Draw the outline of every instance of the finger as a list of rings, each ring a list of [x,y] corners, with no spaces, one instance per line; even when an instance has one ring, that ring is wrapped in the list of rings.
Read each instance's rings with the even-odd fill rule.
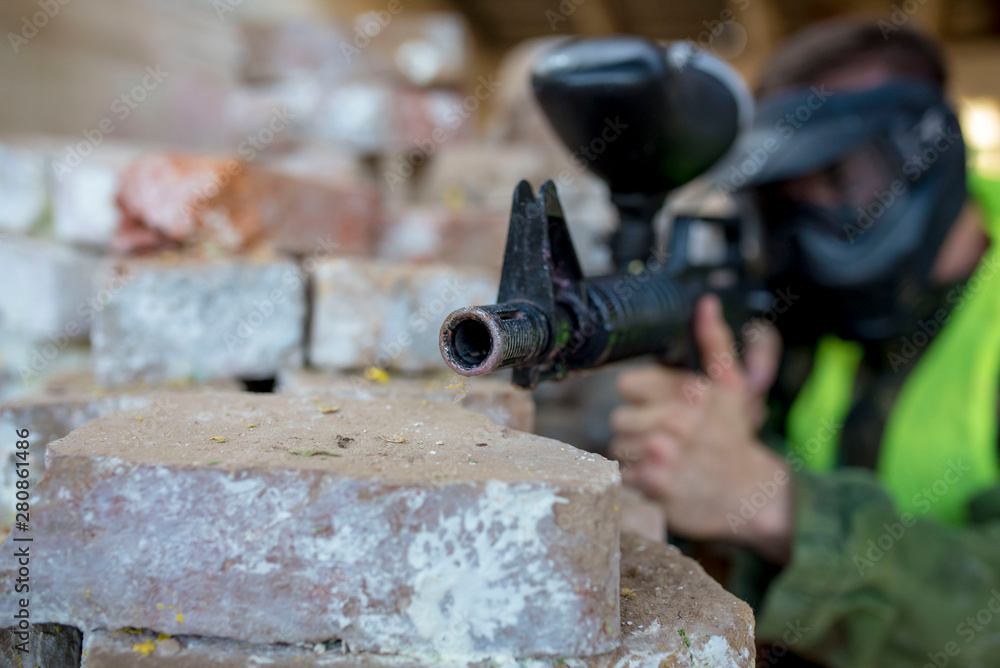
[[[622,372],[617,379],[617,385],[619,392],[625,401],[638,404],[658,402],[666,399],[682,397],[684,384],[696,382],[697,376],[689,372],[669,368],[659,365],[648,365]]]
[[[620,436],[627,437],[650,433],[663,433],[682,440],[690,433],[698,414],[692,406],[669,402],[656,404],[647,404],[640,406],[620,406],[612,411],[609,420],[612,430]]]
[[[770,390],[776,378],[780,362],[782,347],[781,337],[777,329],[766,322],[761,320],[754,320],[749,327],[744,329],[746,346],[743,360],[746,371],[747,386],[753,392],[763,394]]]
[[[674,486],[673,481],[676,474],[676,463],[679,456],[680,446],[674,439],[661,435],[646,440],[645,445],[646,457],[640,465],[632,467],[629,482],[637,485],[652,497],[664,500],[671,497]]]
[[[645,439],[643,444],[645,456],[645,460],[648,464],[647,468],[663,467],[669,467],[675,463],[680,455],[681,445],[676,438],[666,434],[659,433]]]
[[[640,438],[628,437],[621,437],[615,439],[610,445],[608,453],[609,457],[618,461],[622,468],[624,476],[626,470],[633,468],[643,460],[645,456],[645,447],[644,440]]]
[[[744,387],[744,378],[735,355],[734,337],[731,329],[723,317],[720,299],[714,295],[706,295],[697,302],[695,313],[695,338],[700,354],[703,369],[711,379],[725,386],[737,389]]]

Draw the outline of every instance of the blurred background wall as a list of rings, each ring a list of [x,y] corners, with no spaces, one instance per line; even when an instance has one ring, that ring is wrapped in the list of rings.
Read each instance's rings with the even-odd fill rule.
[[[785,37],[810,23],[837,16],[862,13],[884,26],[887,36],[899,25],[917,25],[943,41],[952,67],[952,94],[960,104],[964,129],[977,161],[1000,169],[1000,1],[980,0],[7,0],[0,4],[0,83],[0,234],[30,235],[100,255],[112,254],[122,214],[116,202],[123,170],[142,151],[192,152],[235,157],[281,171],[282,179],[309,177],[295,187],[324,196],[318,222],[343,200],[336,188],[372,191],[379,202],[365,213],[372,246],[362,253],[393,261],[468,263],[498,269],[502,256],[510,194],[518,179],[527,178],[535,187],[567,167],[567,156],[534,106],[527,86],[532,57],[549,42],[571,35],[638,34],[656,39],[689,40],[731,61],[751,82],[770,52]],[[614,402],[612,382],[594,375],[541,389],[540,432],[597,449],[607,436],[606,406]],[[601,181],[576,172],[559,192],[586,272],[608,269],[606,238],[616,222]],[[7,310],[0,304],[0,377],[39,334],[22,331],[16,304]]]

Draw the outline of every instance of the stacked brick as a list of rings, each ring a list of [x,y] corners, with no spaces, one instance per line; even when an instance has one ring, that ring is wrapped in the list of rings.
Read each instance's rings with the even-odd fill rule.
[[[245,665],[269,662],[319,666],[380,665],[574,665],[753,666],[753,618],[749,609],[704,574],[700,567],[663,543],[620,535],[622,496],[616,464],[556,441],[518,432],[450,404],[388,395],[358,400],[336,392],[265,395],[203,390],[155,397],[151,404],[113,412],[88,422],[49,447],[48,470],[32,497],[31,606],[30,650],[46,666],[119,666]],[[8,591],[20,573],[14,560],[0,561],[0,584]],[[0,616],[13,620],[24,603],[0,596]],[[0,657],[20,640],[15,629],[0,630]]]

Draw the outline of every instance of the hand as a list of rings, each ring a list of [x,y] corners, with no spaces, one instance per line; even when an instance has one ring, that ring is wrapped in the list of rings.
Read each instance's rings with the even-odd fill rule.
[[[646,367],[622,373],[617,384],[626,403],[613,411],[610,424],[616,435],[610,451],[624,463],[623,477],[665,505],[669,530],[692,539],[722,539],[743,543],[776,562],[787,558],[791,533],[791,494],[787,464],[754,437],[764,415],[763,399],[776,374],[780,346],[773,332],[752,337],[743,355],[748,366],[745,370],[737,358],[732,331],[722,318],[719,299],[709,295],[698,303],[695,315],[695,336],[706,375],[662,367]],[[770,497],[759,509],[749,498],[760,499],[762,491]],[[754,512],[740,512],[745,501]]]

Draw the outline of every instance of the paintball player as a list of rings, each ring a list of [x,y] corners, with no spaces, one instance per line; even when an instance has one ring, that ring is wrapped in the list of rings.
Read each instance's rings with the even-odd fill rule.
[[[758,639],[771,645],[757,660],[763,665],[807,665],[803,659],[839,667],[1000,666],[1000,441],[997,430],[1000,359],[1000,264],[989,238],[1000,230],[1000,182],[966,170],[965,149],[955,114],[944,95],[946,69],[937,45],[905,26],[884,35],[879,24],[852,22],[821,24],[795,37],[779,50],[761,75],[755,123],[735,152],[734,163],[718,172],[719,184],[752,200],[764,231],[773,291],[780,296],[768,318],[775,328],[751,327],[736,341],[713,296],[700,300],[693,323],[704,374],[651,365],[627,371],[618,380],[624,403],[612,413],[613,453],[623,461],[623,477],[663,503],[670,532],[691,540],[723,541],[741,546],[731,588],[755,606]]]

